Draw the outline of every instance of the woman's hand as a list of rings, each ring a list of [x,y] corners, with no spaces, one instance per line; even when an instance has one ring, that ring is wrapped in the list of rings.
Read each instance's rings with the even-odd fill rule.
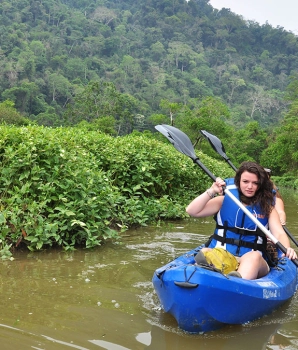
[[[289,247],[288,246],[286,254],[284,255],[290,259],[297,259],[297,254],[295,250],[293,248]]]
[[[213,192],[216,193],[220,194],[221,196],[223,193],[223,186],[225,186],[226,185],[224,180],[220,179],[222,178],[217,177],[215,181],[212,185],[211,187]]]

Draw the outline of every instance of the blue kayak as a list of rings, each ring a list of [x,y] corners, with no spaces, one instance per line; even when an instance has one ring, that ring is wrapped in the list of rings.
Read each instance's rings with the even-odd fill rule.
[[[208,268],[195,264],[194,257],[202,247],[198,247],[179,257],[155,271],[152,281],[159,300],[164,311],[173,315],[181,329],[191,333],[206,332],[218,329],[227,324],[243,324],[269,314],[292,297],[297,289],[297,267],[288,258],[280,258],[277,267],[273,267],[265,277],[254,280],[247,280],[226,275]]]

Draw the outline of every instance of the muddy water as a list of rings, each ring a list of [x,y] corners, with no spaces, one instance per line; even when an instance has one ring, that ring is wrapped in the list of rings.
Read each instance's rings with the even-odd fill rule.
[[[238,349],[298,349],[298,301],[296,296],[289,302],[271,315],[251,323],[240,326],[228,326],[218,331],[205,334],[190,335],[180,330],[172,316],[165,314],[161,309],[151,283],[154,270],[176,257],[204,242],[213,228],[213,221],[209,219],[191,219],[181,222],[172,222],[161,228],[144,228],[127,232],[121,241],[92,251],[78,250],[72,253],[65,253],[54,250],[36,253],[24,253],[16,255],[15,260],[1,263],[0,279],[1,285],[0,350],[33,349],[59,350],[64,349],[106,349],[110,350],[139,349],[201,349]],[[294,236],[298,231],[298,200],[290,194],[285,193],[285,197],[288,220],[287,226]]]

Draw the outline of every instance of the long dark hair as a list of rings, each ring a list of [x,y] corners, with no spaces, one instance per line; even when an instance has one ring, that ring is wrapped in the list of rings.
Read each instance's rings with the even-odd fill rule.
[[[235,183],[240,193],[240,197],[242,201],[246,204],[258,204],[260,207],[262,213],[268,217],[272,210],[274,205],[274,200],[273,185],[266,172],[264,168],[255,162],[247,161],[242,163],[236,173],[235,178]],[[240,181],[242,173],[246,171],[252,173],[256,175],[258,179],[259,185],[255,195],[253,198],[248,198],[244,196],[241,192],[240,187]]]

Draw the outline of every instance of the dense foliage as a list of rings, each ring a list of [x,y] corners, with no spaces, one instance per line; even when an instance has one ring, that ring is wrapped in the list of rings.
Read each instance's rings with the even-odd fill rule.
[[[139,129],[143,128],[151,114],[160,113],[160,102],[164,99],[177,103],[192,106],[195,101],[209,96],[220,97],[230,108],[233,125],[241,126],[251,121],[257,121],[263,126],[272,125],[281,119],[286,106],[282,96],[291,76],[298,70],[298,45],[296,36],[280,27],[274,28],[268,24],[262,25],[252,21],[246,21],[226,8],[220,11],[213,9],[208,0],[128,0],[124,1],[108,0],[54,0],[13,0],[0,3],[0,29],[1,51],[0,92],[2,101],[11,100],[23,115],[44,125],[63,125],[67,121],[75,122],[85,118],[85,114],[78,115],[79,105],[86,97],[85,88],[91,82],[111,82],[118,92],[116,98],[117,120],[125,120],[128,125],[124,127],[123,133],[132,128],[131,123]],[[119,114],[119,107],[125,99],[125,115]],[[74,113],[66,108],[74,106]]]
[[[144,225],[164,219],[175,219],[185,217],[185,207],[194,195],[202,191],[210,185],[210,179],[188,158],[180,154],[170,145],[140,134],[116,138],[96,132],[87,132],[79,128],[59,128],[53,129],[35,126],[22,127],[2,126],[0,130],[0,191],[1,195],[0,232],[0,256],[8,257],[11,249],[26,245],[31,250],[40,249],[55,245],[61,246],[65,249],[72,249],[78,245],[89,248],[102,244],[106,239],[117,238],[118,232],[134,225]],[[205,164],[218,176],[229,176],[231,169],[201,154]]]

